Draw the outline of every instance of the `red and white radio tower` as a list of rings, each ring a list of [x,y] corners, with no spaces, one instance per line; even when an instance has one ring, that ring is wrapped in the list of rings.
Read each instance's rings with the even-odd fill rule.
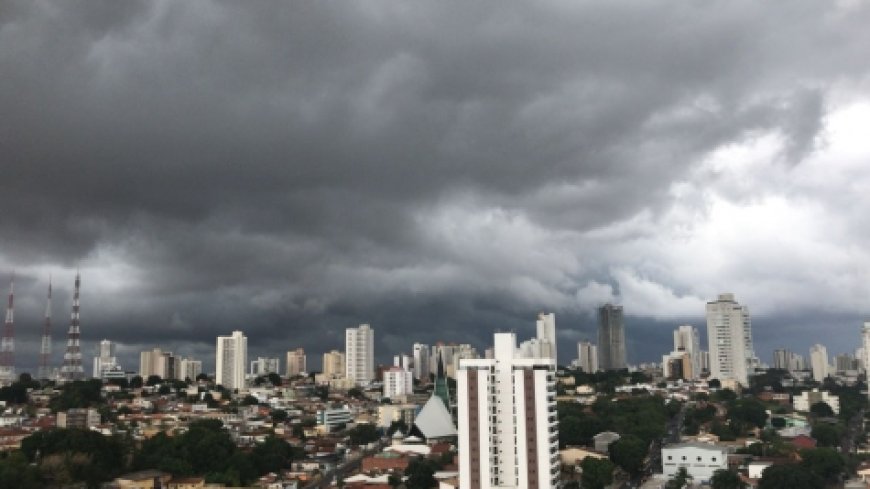
[[[82,380],[84,375],[80,345],[80,320],[79,315],[80,275],[77,271],[75,282],[71,319],[68,335],[67,347],[64,357],[64,363],[61,372],[61,379],[67,381]]]
[[[11,281],[5,320],[2,337],[0,340],[0,382],[5,383],[12,383],[15,379],[14,344],[14,275]]]
[[[51,371],[50,360],[52,347],[51,340],[51,307],[52,289],[51,278],[49,279],[48,291],[41,347],[40,354],[39,375],[39,379],[49,379],[51,376]]]

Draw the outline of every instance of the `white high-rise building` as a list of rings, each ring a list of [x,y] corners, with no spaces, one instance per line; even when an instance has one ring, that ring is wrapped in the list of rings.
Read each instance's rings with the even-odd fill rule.
[[[241,389],[245,387],[245,383],[247,362],[247,337],[240,331],[235,331],[229,336],[217,336],[216,359],[216,373],[215,382],[220,385],[228,389]]]
[[[457,378],[459,453],[459,489],[511,488],[516,489],[549,489],[557,487],[559,478],[558,433],[555,396],[555,362],[548,358],[523,358],[518,356],[515,333],[495,333],[494,359],[465,359],[460,362]]]
[[[280,358],[259,357],[250,363],[250,374],[255,377],[266,375],[270,373],[274,373],[278,374],[280,371]]]
[[[752,350],[751,325],[748,307],[737,304],[732,293],[724,293],[719,295],[716,301],[708,302],[706,306],[710,367],[711,377],[723,381],[736,381],[743,385],[748,385],[748,376],[749,370],[753,364],[754,354]]]
[[[374,377],[374,330],[367,324],[361,324],[359,327],[346,329],[346,378],[352,381],[357,385],[364,385],[370,383]]]
[[[297,349],[288,351],[286,355],[286,374],[287,378],[305,374],[307,371],[307,357],[303,348],[295,348]]]
[[[415,378],[423,382],[429,382],[430,367],[429,350],[429,345],[418,343],[414,343],[413,348],[413,372]]]
[[[98,355],[93,358],[93,378],[103,378],[105,372],[118,369],[119,368],[115,352],[115,343],[105,339],[100,342],[98,350]]]
[[[322,362],[322,374],[328,377],[341,377],[345,375],[346,367],[345,355],[341,352],[337,350],[332,350],[332,351],[324,354]]]
[[[698,329],[690,325],[681,325],[673,332],[674,340],[674,352],[685,352],[689,354],[692,372],[689,378],[694,379],[699,377],[701,373],[700,337]]]
[[[179,363],[178,378],[182,380],[188,379],[191,381],[195,381],[197,377],[202,373],[202,361],[186,357],[180,359]]]
[[[541,312],[538,316],[536,327],[537,338],[540,344],[541,351],[540,352],[541,356],[545,358],[552,358],[558,366],[555,317],[554,313],[545,313]]]
[[[828,376],[829,372],[829,360],[826,347],[820,344],[815,344],[810,349],[810,361],[813,375],[813,379],[820,382]]]
[[[596,345],[588,341],[582,341],[578,343],[578,356],[577,367],[581,369],[583,372],[592,373],[599,371],[598,362],[598,350]]]
[[[409,370],[398,366],[394,366],[383,371],[383,396],[392,399],[413,393],[413,373]]]

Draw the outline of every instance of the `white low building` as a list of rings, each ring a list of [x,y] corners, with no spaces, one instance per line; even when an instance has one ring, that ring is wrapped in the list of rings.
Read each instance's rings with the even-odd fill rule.
[[[662,448],[662,461],[664,475],[669,479],[675,476],[680,468],[685,468],[687,472],[693,479],[697,483],[710,480],[715,471],[727,469],[727,449],[716,445],[701,443],[682,443],[667,446]]]

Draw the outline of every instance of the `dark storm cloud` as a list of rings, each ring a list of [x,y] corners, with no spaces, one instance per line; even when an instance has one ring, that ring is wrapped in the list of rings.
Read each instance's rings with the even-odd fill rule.
[[[687,226],[658,223],[678,204],[693,207],[703,221],[706,203],[673,194],[676,182],[716,182],[725,178],[699,165],[713,150],[772,132],[783,136],[782,159],[796,166],[817,148],[833,84],[854,83],[866,76],[869,8],[847,4],[722,2],[707,4],[568,2],[470,4],[364,2],[279,5],[262,2],[1,2],[0,7],[0,207],[0,260],[34,282],[19,293],[38,297],[48,270],[65,276],[79,263],[91,288],[86,337],[105,336],[131,345],[172,344],[206,353],[215,334],[244,329],[254,350],[271,353],[300,344],[316,352],[342,345],[341,329],[359,322],[373,323],[386,356],[400,341],[473,341],[482,347],[493,328],[512,328],[529,335],[534,312],[546,307],[579,319],[612,288],[620,296],[632,276],[653,296],[637,302],[657,309],[630,311],[641,316],[684,316],[684,309],[715,292],[669,277],[668,264],[637,263],[636,256],[662,256],[656,233],[673,236]],[[40,307],[34,298],[18,316],[37,325]],[[629,257],[613,252],[642,239]],[[746,187],[730,186],[722,195],[742,195]]]

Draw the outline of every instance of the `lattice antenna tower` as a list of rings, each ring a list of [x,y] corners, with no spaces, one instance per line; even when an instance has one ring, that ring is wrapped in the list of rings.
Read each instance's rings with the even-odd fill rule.
[[[15,348],[14,335],[14,274],[11,280],[5,319],[2,336],[0,339],[0,382],[9,383],[15,380],[15,361],[14,352]]]
[[[51,332],[51,319],[52,283],[50,277],[49,281],[43,328],[43,332],[42,337],[40,353],[39,374],[39,379],[49,379],[51,376],[51,355],[52,351]]]
[[[67,381],[82,380],[84,377],[80,344],[80,319],[79,315],[80,309],[80,273],[77,271],[75,282],[70,326],[68,333],[67,346],[64,358],[64,363],[61,372],[62,379]]]

